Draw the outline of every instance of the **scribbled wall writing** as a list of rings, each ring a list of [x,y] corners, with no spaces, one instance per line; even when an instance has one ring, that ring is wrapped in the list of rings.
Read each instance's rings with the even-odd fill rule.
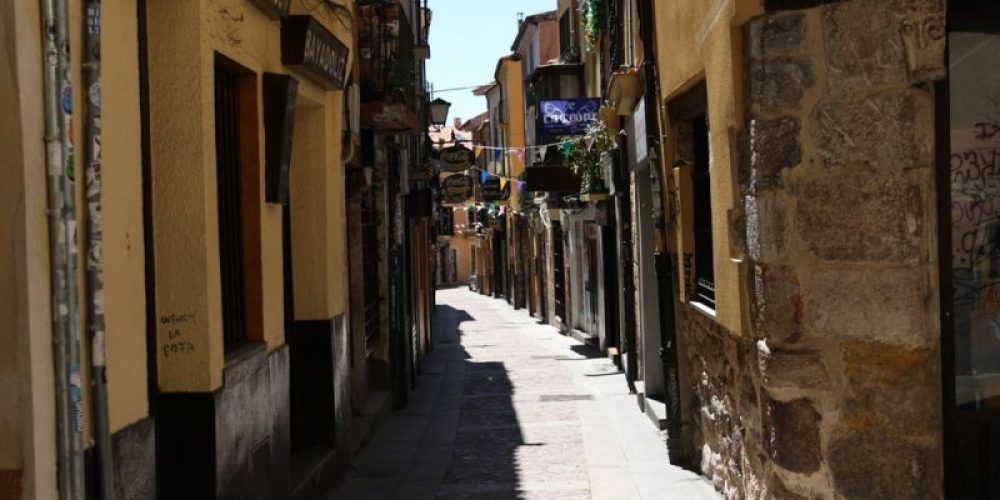
[[[160,352],[164,358],[195,352],[196,348],[194,343],[189,339],[187,329],[196,322],[196,315],[193,313],[175,314],[172,313],[161,316],[160,321],[161,325],[160,346]]]

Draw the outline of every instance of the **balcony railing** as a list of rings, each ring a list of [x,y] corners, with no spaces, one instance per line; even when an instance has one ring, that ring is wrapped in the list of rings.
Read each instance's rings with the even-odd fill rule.
[[[361,75],[361,98],[363,102],[380,101],[398,103],[414,103],[417,83],[413,53],[414,35],[406,14],[398,2],[384,0],[367,0],[358,2],[357,11],[359,35],[359,59]]]

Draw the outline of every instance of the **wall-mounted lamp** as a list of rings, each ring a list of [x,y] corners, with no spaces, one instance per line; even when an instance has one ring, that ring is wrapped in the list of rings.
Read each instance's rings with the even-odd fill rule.
[[[429,107],[431,123],[439,128],[444,126],[447,122],[447,118],[451,103],[440,98],[437,98],[429,103]]]

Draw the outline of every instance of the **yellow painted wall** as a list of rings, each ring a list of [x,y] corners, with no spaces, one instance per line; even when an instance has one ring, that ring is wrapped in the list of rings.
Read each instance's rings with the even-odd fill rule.
[[[496,75],[497,81],[503,89],[506,122],[503,125],[507,141],[505,146],[509,148],[525,147],[525,113],[523,67],[520,61],[506,56],[498,66]],[[508,154],[509,177],[514,180],[523,172],[525,160],[517,155]],[[520,206],[520,196],[515,186],[510,186],[511,195],[509,202],[511,207],[516,208]]]
[[[102,77],[103,171],[104,238],[103,242],[107,345],[110,424],[113,432],[148,415],[147,394],[145,280],[142,208],[141,131],[139,106],[138,55],[138,39],[135,4],[131,2],[104,2],[102,6]]]
[[[742,127],[742,69],[740,25],[751,16],[764,13],[760,0],[684,0],[671,2],[654,2],[658,70],[661,96],[666,102],[704,79],[707,87],[711,148],[711,185],[712,195],[716,291],[716,312],[719,323],[732,332],[742,333],[744,326],[740,281],[743,275],[741,257],[733,250],[730,227],[730,211],[738,206],[739,190],[737,175],[737,133]],[[691,243],[683,230],[677,234],[675,251],[681,249],[680,253],[690,252]],[[663,158],[672,158],[670,140],[664,142]],[[684,209],[691,203],[681,203],[680,220],[691,219]],[[678,175],[666,161],[664,177]],[[670,131],[669,123],[662,123],[661,130]],[[666,114],[661,112],[661,120],[666,121]],[[678,271],[683,274],[683,264]]]
[[[343,167],[340,161],[342,91],[324,91],[304,76],[282,66],[280,58],[280,22],[270,19],[244,0],[182,0],[151,3],[149,11],[152,133],[154,168],[154,225],[156,233],[157,305],[161,318],[172,313],[181,322],[159,327],[158,348],[171,342],[169,331],[192,343],[195,350],[168,358],[160,351],[160,386],[167,391],[210,391],[222,384],[223,355],[215,167],[213,90],[214,54],[219,53],[258,75],[258,99],[260,103],[260,75],[265,72],[291,73],[298,79],[304,123],[316,125],[293,137],[293,254],[297,319],[326,319],[344,312],[345,248]],[[264,171],[261,159],[260,224],[263,340],[273,349],[283,343],[282,207],[263,203]],[[353,37],[346,26],[325,9],[315,9],[311,1],[292,1],[291,14],[311,14],[350,48]],[[260,158],[263,159],[263,112],[258,113]],[[303,150],[302,146],[311,144],[316,148]],[[311,134],[322,129],[320,138]]]
[[[216,214],[214,210],[215,184],[212,92],[212,53],[205,17],[208,9],[202,0],[178,0],[169,2],[150,2],[148,7],[150,88],[151,148],[153,171],[153,203],[156,286],[158,373],[160,389],[167,391],[211,391],[221,386],[223,353]],[[171,356],[165,355],[163,348],[172,342],[189,342],[192,352]]]
[[[35,54],[16,41],[15,22],[19,20],[15,15],[13,3],[6,2],[0,6],[0,44],[12,50],[0,51],[0,108],[6,110],[4,119],[0,121],[0,160],[0,178],[5,179],[0,185],[0,235],[15,235],[23,214],[24,192],[24,159],[21,128],[21,113],[32,111],[22,109],[20,102],[16,52],[27,58]],[[21,403],[18,398],[18,387],[21,368],[18,336],[25,333],[19,330],[17,306],[20,292],[16,278],[16,245],[4,244],[0,246],[0,399],[7,402],[0,406],[0,470],[18,470],[22,468],[19,418],[21,413]]]

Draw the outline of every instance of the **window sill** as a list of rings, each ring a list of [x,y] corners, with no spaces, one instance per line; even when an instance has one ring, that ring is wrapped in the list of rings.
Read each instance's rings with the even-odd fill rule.
[[[230,369],[237,365],[256,357],[267,353],[267,345],[263,342],[247,341],[242,344],[233,348],[224,355],[226,369]]]
[[[713,309],[706,305],[699,302],[688,301],[688,304],[690,307],[699,313],[704,315],[710,319],[717,321],[718,319],[717,313],[715,309]]]

